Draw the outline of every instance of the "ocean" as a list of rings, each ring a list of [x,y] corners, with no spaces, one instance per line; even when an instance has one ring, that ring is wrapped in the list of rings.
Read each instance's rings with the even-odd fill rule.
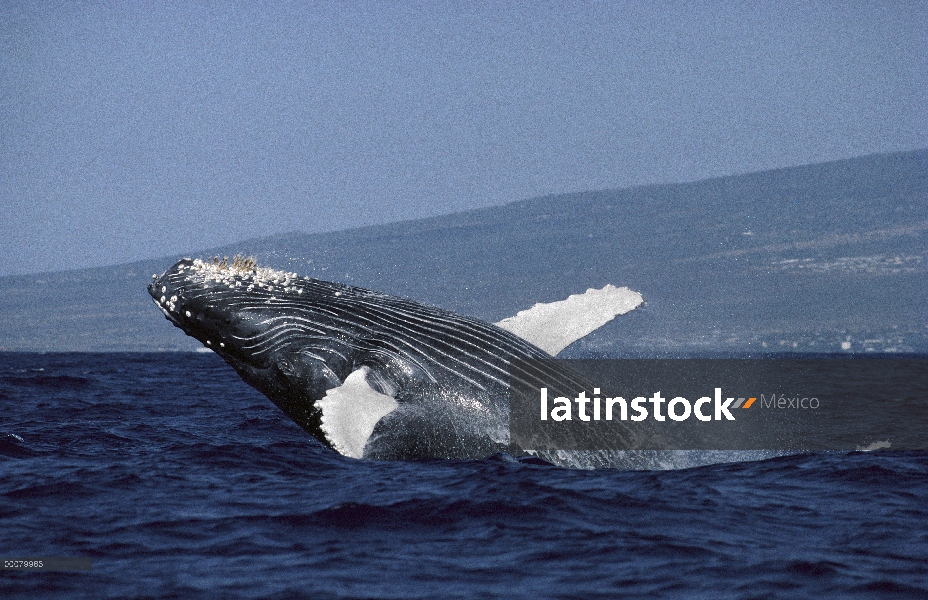
[[[90,557],[92,569],[72,572],[2,571],[1,598],[601,598],[624,597],[687,598],[928,598],[928,451],[829,452],[661,471],[573,470],[499,455],[476,461],[376,462],[344,458],[322,447],[212,353],[68,354],[0,353],[0,556],[5,557]]]

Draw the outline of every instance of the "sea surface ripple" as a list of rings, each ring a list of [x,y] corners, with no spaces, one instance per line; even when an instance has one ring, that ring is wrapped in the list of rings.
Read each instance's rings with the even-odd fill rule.
[[[370,462],[343,458],[320,446],[213,354],[46,354],[0,353],[0,556],[91,556],[93,570],[82,572],[1,572],[1,598],[603,598],[620,596],[697,598],[928,597],[928,452],[818,453],[670,471],[572,470],[518,461],[504,454],[477,461]]]

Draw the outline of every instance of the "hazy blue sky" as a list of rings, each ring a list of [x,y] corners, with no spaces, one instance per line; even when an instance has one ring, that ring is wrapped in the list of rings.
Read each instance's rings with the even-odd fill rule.
[[[153,2],[5,2],[0,7],[0,267],[0,275],[101,265],[195,250],[257,236],[293,230],[315,232],[439,214],[555,193],[697,179],[895,150],[928,147],[928,2],[913,2],[625,3],[357,3]]]

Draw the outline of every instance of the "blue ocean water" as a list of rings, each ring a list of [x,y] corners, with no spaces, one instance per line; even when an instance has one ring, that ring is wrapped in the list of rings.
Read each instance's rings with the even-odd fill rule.
[[[800,455],[671,471],[571,470],[517,461],[504,455],[477,461],[372,462],[343,458],[321,447],[213,354],[0,354],[0,554],[4,556],[87,556],[94,560],[91,572],[0,572],[1,598],[520,598],[679,597],[683,598],[928,597],[928,453],[891,451]]]

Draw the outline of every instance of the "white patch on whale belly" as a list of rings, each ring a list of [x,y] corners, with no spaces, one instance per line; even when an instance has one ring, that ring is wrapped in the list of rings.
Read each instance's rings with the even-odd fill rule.
[[[612,320],[615,316],[627,313],[639,306],[643,300],[641,294],[626,287],[617,288],[611,284],[598,290],[590,288],[585,293],[572,295],[565,300],[549,303],[537,303],[532,308],[518,312],[515,316],[504,319],[496,325],[532,343],[553,356],[577,340],[587,335]]]
[[[369,367],[362,367],[349,375],[341,386],[329,390],[316,404],[322,410],[321,423],[322,431],[335,450],[343,455],[354,458],[361,458],[366,444],[378,421],[399,406],[393,397],[375,391],[367,382]]]

